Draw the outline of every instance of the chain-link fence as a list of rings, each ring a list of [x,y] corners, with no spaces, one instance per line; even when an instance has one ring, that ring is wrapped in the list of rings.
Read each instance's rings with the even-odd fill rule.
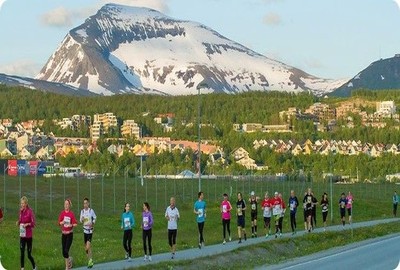
[[[153,211],[163,211],[168,204],[170,196],[175,196],[180,207],[190,209],[197,198],[197,194],[200,186],[205,195],[208,205],[217,207],[222,199],[222,194],[227,192],[231,197],[231,201],[236,201],[236,192],[242,192],[246,198],[252,190],[262,199],[267,190],[271,195],[276,191],[282,193],[284,200],[288,199],[291,190],[295,191],[300,201],[303,199],[303,193],[308,187],[312,188],[315,195],[319,201],[324,192],[328,192],[328,197],[332,198],[331,210],[335,211],[337,202],[341,193],[351,191],[355,199],[355,208],[358,200],[365,203],[359,209],[368,213],[368,203],[381,203],[383,208],[390,209],[393,192],[399,186],[393,183],[372,184],[368,183],[346,184],[333,183],[328,179],[324,181],[292,181],[273,176],[242,176],[238,175],[222,176],[211,176],[203,175],[200,180],[196,176],[189,178],[173,178],[165,176],[151,177],[130,177],[126,173],[124,177],[112,174],[95,178],[80,178],[25,176],[9,176],[5,174],[0,178],[0,193],[3,198],[0,202],[0,206],[6,211],[14,212],[19,206],[19,197],[27,196],[30,204],[38,216],[46,217],[51,216],[63,209],[64,198],[70,198],[73,203],[73,210],[78,211],[82,206],[83,197],[89,198],[92,208],[99,212],[112,214],[123,210],[124,203],[129,202],[135,209],[141,209],[143,201],[149,202]]]

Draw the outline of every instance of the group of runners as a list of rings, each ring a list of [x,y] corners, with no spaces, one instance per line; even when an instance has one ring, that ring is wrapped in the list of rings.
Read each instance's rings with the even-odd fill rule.
[[[252,191],[248,200],[250,207],[251,236],[256,238],[258,233],[257,226],[257,218],[259,205],[262,208],[265,236],[267,239],[271,234],[271,225],[274,229],[275,238],[282,236],[283,221],[287,210],[286,204],[282,197],[281,193],[275,191],[274,196],[270,197],[268,192],[264,193],[264,198],[261,202],[260,197],[256,196],[254,191]],[[317,221],[317,207],[320,203],[324,229],[326,230],[329,205],[328,196],[326,192],[322,195],[320,202],[318,200],[310,188],[308,188],[304,195],[302,202],[302,208],[299,200],[295,194],[294,190],[291,190],[287,205],[289,209],[290,223],[293,236],[297,231],[296,215],[299,207],[303,209],[305,231],[311,232],[316,227]],[[230,228],[231,212],[234,212],[237,219],[238,237],[238,243],[242,243],[242,238],[247,241],[245,226],[245,211],[247,210],[246,203],[241,192],[237,192],[237,197],[236,208],[234,211],[227,194],[223,194],[223,200],[220,205],[221,210],[223,230],[223,244],[232,239]],[[347,212],[350,225],[352,221],[352,207],[354,200],[350,191],[346,196],[343,192],[339,200],[339,206],[342,224],[345,225],[346,210]],[[204,220],[198,221],[198,223],[203,223],[199,227],[199,248],[204,245],[203,230],[204,224]],[[203,194],[199,192],[199,201],[203,201]],[[199,212],[195,207],[195,214]],[[201,211],[205,212],[205,209]]]
[[[251,237],[258,237],[257,219],[259,206],[261,207],[263,217],[265,238],[272,236],[271,227],[274,227],[275,238],[282,236],[283,221],[287,208],[281,193],[275,191],[272,197],[266,192],[262,201],[252,190],[247,201],[241,192],[237,192],[237,200],[234,209],[227,194],[223,194],[223,199],[220,205],[223,233],[223,244],[232,240],[230,225],[233,211],[237,220],[237,229],[238,243],[248,240],[245,227],[246,219],[247,204],[249,205],[251,229]],[[36,265],[32,253],[32,230],[35,226],[35,215],[29,206],[27,197],[23,196],[20,200],[19,220],[15,223],[19,226],[20,242],[20,259],[21,269],[24,270],[25,250],[34,270],[36,270]],[[64,207],[59,216],[58,221],[61,231],[62,254],[65,262],[65,269],[72,269],[72,258],[69,253],[73,240],[73,229],[78,225],[78,221],[71,210],[72,202],[67,198],[64,202]],[[322,219],[325,231],[329,204],[328,196],[325,192],[319,202],[309,187],[304,194],[302,204],[305,230],[310,232],[315,228],[317,220],[316,216],[318,203],[321,207]],[[92,256],[91,243],[97,216],[90,206],[89,198],[84,198],[83,207],[80,213],[79,220],[83,228],[83,242],[88,261],[87,268],[92,268],[94,264]],[[153,216],[148,202],[144,202],[140,226],[142,230],[142,236],[144,256],[144,261],[152,261],[152,229],[154,222]],[[170,197],[170,203],[165,212],[165,217],[167,221],[168,237],[168,242],[171,252],[171,259],[175,258],[178,223],[180,215],[175,203],[175,197]],[[132,257],[132,231],[135,224],[135,219],[130,209],[130,203],[125,203],[123,212],[121,216],[121,228],[123,232],[123,245],[126,260],[130,261]],[[207,214],[203,191],[199,193],[194,205],[193,211],[196,216],[199,236],[197,246],[201,249],[205,244],[204,235],[204,226]],[[342,192],[339,202],[339,206],[342,225],[345,226],[345,218],[347,211],[349,224],[352,222],[352,207],[354,200],[352,195],[349,191],[347,196]],[[292,234],[296,234],[297,229],[296,214],[301,205],[294,191],[292,189],[287,204],[289,209]],[[394,195],[394,203],[398,201],[397,193]]]

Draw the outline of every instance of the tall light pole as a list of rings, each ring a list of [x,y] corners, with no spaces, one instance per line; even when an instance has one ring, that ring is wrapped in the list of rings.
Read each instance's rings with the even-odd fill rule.
[[[198,183],[199,193],[201,190],[201,94],[200,92],[201,88],[208,88],[208,85],[204,82],[202,82],[197,85],[198,95],[198,153],[197,157],[198,177]]]
[[[199,193],[201,190],[201,97],[200,93],[201,87],[200,85],[197,87],[198,91],[198,154],[197,158],[198,174],[198,185]]]

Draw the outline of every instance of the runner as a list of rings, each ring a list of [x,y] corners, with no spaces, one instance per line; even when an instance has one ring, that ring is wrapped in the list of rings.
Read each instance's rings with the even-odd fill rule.
[[[226,242],[226,230],[228,233],[229,241],[231,241],[230,221],[231,217],[231,213],[230,213],[232,208],[231,204],[228,199],[228,195],[226,193],[224,194],[223,195],[223,200],[221,204],[222,223],[223,227],[223,244],[227,243]]]
[[[399,196],[398,196],[396,191],[394,191],[394,194],[392,199],[393,203],[393,216],[396,217],[397,215],[397,208],[399,201]]]
[[[296,222],[296,214],[299,203],[297,196],[295,196],[295,194],[294,190],[291,190],[288,205],[289,203],[290,211],[290,224],[291,222],[292,235],[296,234],[297,223]]]
[[[152,261],[151,254],[152,256],[152,246],[151,242],[152,238],[152,232],[153,218],[151,210],[150,212],[150,207],[148,203],[149,202],[144,202],[143,205],[142,220],[142,224],[141,226],[143,230],[142,233],[143,244],[144,254],[144,261]],[[147,255],[147,250],[146,239],[148,243],[148,247],[149,255]]]
[[[317,220],[316,215],[317,213],[316,208],[317,210],[318,201],[316,197],[313,192],[311,192],[312,198],[312,213],[311,220],[312,230],[316,228],[317,224]]]
[[[275,238],[282,235],[280,230],[280,226],[279,221],[282,215],[283,209],[283,202],[281,198],[279,198],[279,193],[277,192],[274,193],[274,198],[271,199],[272,211],[275,223]]]
[[[83,208],[80,213],[80,222],[83,223],[84,241],[85,251],[87,255],[88,261],[88,268],[92,268],[94,264],[93,262],[91,245],[93,232],[95,223],[97,218],[95,213],[94,210],[89,207],[90,205],[89,200],[88,198],[84,198],[83,203]]]
[[[204,193],[200,191],[199,193],[198,191],[198,200],[195,202],[194,207],[194,212],[197,216],[196,215],[196,220],[198,225],[199,237],[199,241],[198,246],[200,250],[203,245],[204,247],[204,238],[203,233],[206,215],[206,203],[204,200]]]
[[[165,216],[168,221],[168,242],[171,249],[171,259],[175,258],[176,247],[177,227],[177,221],[179,220],[180,216],[178,209],[175,204],[175,198],[171,196],[170,201],[170,206],[167,207],[165,214]]]
[[[238,240],[239,245],[242,241],[241,242],[242,232],[243,234],[245,242],[247,239],[245,228],[245,215],[246,205],[244,199],[243,201],[242,193],[240,192],[238,192],[237,196],[238,200],[236,204],[237,208],[237,218],[238,234],[239,242]]]
[[[249,200],[251,211],[251,224],[252,234],[252,238],[256,238],[257,236],[257,223],[258,205],[259,197],[255,195],[255,192],[253,191],[252,190],[250,196]]]
[[[345,224],[345,220],[346,210],[347,200],[345,196],[345,193],[343,192],[340,197],[339,202],[340,214],[343,227],[344,229]]]
[[[322,196],[321,201],[322,213],[322,217],[324,228],[323,230],[326,231],[327,223],[327,219],[329,203],[328,196],[326,192],[324,192],[324,194]]]
[[[3,213],[3,209],[4,208],[0,207],[0,224],[2,222],[4,217]]]
[[[283,223],[284,215],[286,211],[286,206],[285,204],[281,193],[279,193],[278,196],[281,200],[282,202],[282,210],[281,214],[279,218],[279,226],[280,236],[282,236],[283,228]]]
[[[60,214],[58,220],[58,222],[61,228],[62,234],[62,251],[65,262],[65,266],[66,270],[72,268],[72,257],[69,256],[69,251],[73,241],[73,228],[77,226],[77,221],[73,212],[71,211],[72,203],[70,199],[66,199],[64,202],[64,209]]]
[[[352,208],[354,201],[352,193],[349,190],[347,197],[346,196],[347,201],[346,208],[348,213],[349,223],[350,224],[352,224]]]
[[[311,188],[308,188],[307,192],[303,200],[304,207],[305,211],[306,223],[306,231],[311,232],[312,226],[311,222],[312,216],[312,212],[313,198]]]
[[[20,200],[20,204],[19,219],[16,223],[17,226],[19,226],[20,236],[20,259],[21,269],[24,269],[25,261],[25,247],[27,247],[28,258],[30,261],[34,270],[36,270],[36,265],[33,257],[32,256],[33,229],[35,226],[35,216],[32,209],[28,206],[28,200],[26,196],[23,196]]]
[[[264,196],[264,199],[262,203],[263,216],[264,220],[264,228],[266,233],[265,237],[268,238],[268,237],[271,233],[270,225],[271,217],[271,209],[272,207],[271,202],[267,191]]]
[[[125,258],[129,261],[131,261],[132,255],[132,249],[131,245],[133,234],[132,235],[132,230],[135,225],[135,220],[133,215],[130,211],[130,205],[129,203],[125,203],[124,210],[121,216],[121,227],[124,231],[123,238],[123,245],[125,252]]]

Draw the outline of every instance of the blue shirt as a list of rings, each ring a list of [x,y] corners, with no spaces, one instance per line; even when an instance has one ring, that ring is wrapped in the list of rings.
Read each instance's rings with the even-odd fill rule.
[[[122,226],[124,230],[128,230],[132,229],[135,225],[135,220],[133,214],[130,212],[124,212],[121,217],[121,228]]]
[[[205,213],[206,205],[205,201],[199,201],[199,200],[194,203],[194,210],[198,213],[196,217],[196,221],[199,223],[205,222]]]

